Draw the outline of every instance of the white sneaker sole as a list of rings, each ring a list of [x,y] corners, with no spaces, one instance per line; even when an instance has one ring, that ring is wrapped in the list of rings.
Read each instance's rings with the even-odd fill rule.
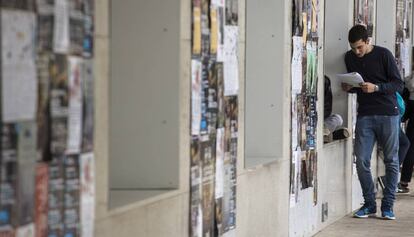
[[[366,218],[373,217],[377,217],[377,215],[376,214],[372,214],[360,216],[354,214],[353,217],[356,218]]]

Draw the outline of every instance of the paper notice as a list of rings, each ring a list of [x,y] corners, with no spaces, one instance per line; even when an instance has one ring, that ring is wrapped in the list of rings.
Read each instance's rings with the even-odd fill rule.
[[[83,71],[82,64],[82,59],[75,57],[68,57],[69,73],[69,110],[68,127],[67,154],[74,154],[80,152],[82,135],[81,131],[82,127],[82,75]]]
[[[224,95],[226,96],[237,95],[239,87],[238,80],[239,82],[238,76],[239,78],[238,71],[237,45],[238,39],[238,26],[224,26],[224,52],[225,56],[224,67]]]
[[[193,29],[192,44],[193,42],[192,48],[192,52],[194,55],[198,55],[201,54],[201,11],[200,0],[196,0],[198,1],[194,1],[193,12]]]
[[[291,66],[292,74],[292,83],[291,81],[292,87],[292,92],[293,94],[297,94],[301,92],[302,88],[303,73],[302,72],[302,62],[303,52],[302,37],[298,36],[294,36],[293,39],[293,49]]]
[[[214,7],[211,7],[210,10],[210,25],[211,29],[210,40],[210,54],[215,55],[216,55],[218,46],[218,9]]]
[[[32,13],[20,11],[14,11],[2,10],[1,18],[2,40],[1,45],[2,89],[2,106],[3,122],[8,122],[26,120],[34,120],[36,111],[37,95],[37,75],[35,63],[35,45],[34,38],[36,26],[35,15]]]
[[[54,39],[53,37],[54,43],[54,51],[58,53],[68,53],[69,51],[70,44],[69,29],[69,14],[70,10],[69,8],[69,4],[67,0],[55,0],[55,11],[54,34]]]
[[[194,135],[199,135],[200,133],[201,117],[201,84],[202,65],[200,61],[196,60],[192,60],[192,64],[191,68],[192,72],[192,78],[191,99],[191,134]]]

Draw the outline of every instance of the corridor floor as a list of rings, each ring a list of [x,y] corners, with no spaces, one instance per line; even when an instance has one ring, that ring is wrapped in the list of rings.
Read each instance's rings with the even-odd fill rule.
[[[394,210],[397,219],[393,221],[376,218],[359,219],[353,218],[351,214],[334,223],[315,235],[315,237],[355,237],[359,236],[368,237],[414,237],[414,185],[411,185],[411,194],[407,195],[398,195],[394,208]],[[377,215],[379,216],[380,212],[378,207]],[[378,200],[377,205],[380,206],[380,200]]]

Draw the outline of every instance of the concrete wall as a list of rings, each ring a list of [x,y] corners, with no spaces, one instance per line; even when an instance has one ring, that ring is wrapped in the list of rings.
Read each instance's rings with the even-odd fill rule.
[[[396,0],[377,0],[377,37],[376,44],[377,44],[390,50],[395,55],[395,43],[396,21]]]
[[[264,0],[260,1],[250,0],[246,0],[246,54],[245,61],[246,65],[245,98],[246,106],[245,115],[245,152],[246,166],[249,167],[264,163],[268,163],[278,159],[282,159],[283,149],[283,136],[279,136],[283,128],[283,123],[275,121],[282,121],[286,114],[283,113],[283,89],[290,86],[290,82],[284,79],[286,74],[290,72],[290,67],[285,67],[284,62],[290,61],[289,55],[284,54],[284,46],[290,42],[285,42],[285,36],[291,34],[290,31],[286,31],[283,26],[289,20],[286,16],[285,9],[278,0]]]
[[[110,22],[111,36],[110,47],[111,51],[109,91],[109,101],[110,115],[109,119],[110,187],[114,189],[142,189],[173,188],[178,187],[179,143],[179,106],[180,64],[179,60],[180,52],[179,42],[180,36],[180,0],[166,2],[159,0],[146,1],[142,0],[128,0],[126,1],[113,1],[110,10],[111,15]]]
[[[324,52],[324,74],[330,78],[333,97],[333,108],[332,112],[341,115],[344,121],[344,125],[346,126],[348,121],[347,117],[348,109],[348,98],[347,93],[342,90],[340,82],[336,79],[336,74],[341,73],[346,73],[346,69],[344,59],[345,52],[349,50],[348,36],[348,32],[353,23],[353,17],[354,5],[353,1],[327,0],[325,3],[325,28],[324,41],[325,45]]]

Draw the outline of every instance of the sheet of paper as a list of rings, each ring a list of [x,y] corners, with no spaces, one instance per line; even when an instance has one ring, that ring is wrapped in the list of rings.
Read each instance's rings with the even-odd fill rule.
[[[359,73],[355,72],[350,72],[352,73],[338,74],[337,75],[338,79],[343,83],[345,83],[353,86],[354,87],[360,87],[360,83],[363,83],[364,81],[362,77]]]
[[[294,36],[293,39],[293,44],[292,63],[291,67],[292,73],[292,80],[291,85],[292,83],[292,93],[300,93],[302,89],[302,80],[303,75],[302,68],[302,58],[303,54],[302,37],[298,36]]]
[[[238,56],[237,52],[238,42],[238,26],[224,26],[224,52],[225,56],[224,67],[224,95],[226,96],[237,95],[238,93],[239,86],[238,63]]]
[[[82,64],[82,59],[77,57],[68,57],[69,75],[69,110],[68,127],[67,154],[74,154],[80,152],[82,135],[82,75],[83,71]]]
[[[26,120],[34,120],[36,111],[37,95],[37,70],[35,64],[35,45],[34,38],[36,26],[36,19],[34,14],[30,12],[2,10],[1,15],[2,40],[1,45],[2,87],[2,106],[3,122],[8,122]]]
[[[301,152],[300,150],[298,151],[293,151],[292,154],[292,168],[291,173],[292,171],[291,178],[291,182],[290,187],[291,185],[290,196],[290,208],[295,207],[298,200],[299,182],[299,172],[300,156]]]
[[[192,112],[191,119],[191,134],[194,135],[199,135],[200,133],[201,117],[201,93],[202,87],[201,83],[202,71],[202,64],[200,61],[196,60],[192,60],[191,71],[192,69],[191,90],[191,114]]]
[[[214,6],[218,6],[223,7],[225,6],[225,0],[211,0],[211,4]]]
[[[404,41],[402,44],[401,48],[405,50],[402,50],[401,61],[402,59],[402,65],[404,70],[404,74],[403,76],[404,78],[410,76],[411,74],[411,69],[412,67],[410,61],[410,56],[411,44],[409,39],[404,39]]]
[[[69,8],[69,4],[67,0],[55,0],[55,11],[54,34],[53,39],[54,47],[54,51],[58,53],[68,53],[69,51],[70,46],[69,25],[69,14],[70,10]]]
[[[210,7],[210,31],[211,29],[210,38],[210,54],[215,55],[216,55],[218,46],[218,9],[214,7]]]
[[[193,12],[193,35],[192,40],[193,38],[192,47],[192,53],[196,55],[202,54],[201,53],[201,13],[200,0],[196,0],[194,1]]]
[[[292,130],[291,134],[292,138],[292,151],[294,151],[297,149],[298,145],[298,122],[297,103],[297,95],[292,93],[292,109],[291,113],[292,119]]]

